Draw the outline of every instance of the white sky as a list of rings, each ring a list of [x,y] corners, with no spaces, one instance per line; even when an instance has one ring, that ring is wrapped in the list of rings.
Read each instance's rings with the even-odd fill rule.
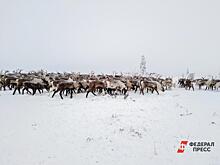
[[[113,0],[90,0],[86,1],[82,0],[0,0],[0,69],[11,69],[22,68],[28,70],[44,68],[49,70],[74,71],[88,72],[92,70],[99,72],[109,72],[116,71],[131,72],[139,70],[139,65],[142,53],[146,56],[147,62],[147,68],[149,72],[154,72],[174,74],[185,73],[188,66],[191,72],[209,74],[211,73],[216,74],[220,72],[220,0]]]

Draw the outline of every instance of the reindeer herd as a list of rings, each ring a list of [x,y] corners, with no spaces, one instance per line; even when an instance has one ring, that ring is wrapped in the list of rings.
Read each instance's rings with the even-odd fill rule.
[[[185,88],[187,91],[187,89],[190,90],[190,89],[194,90],[194,86],[198,86],[198,90],[199,89],[201,90],[202,88],[206,90],[218,90],[220,87],[220,79],[206,79],[204,78],[192,80],[183,78],[182,78],[178,80],[179,87]]]
[[[80,74],[72,73],[49,73],[41,71],[36,72],[32,71],[27,73],[15,72],[11,73],[7,72],[3,74],[0,74],[0,90],[12,90],[12,94],[15,95],[16,93],[23,94],[27,94],[34,95],[38,92],[39,93],[48,92],[52,94],[52,98],[57,94],[59,94],[61,99],[63,99],[64,95],[72,98],[73,94],[84,93],[86,98],[87,98],[91,92],[94,96],[99,95],[103,95],[107,94],[112,96],[121,95],[127,96],[128,91],[132,91],[137,92],[138,90],[140,94],[151,93],[157,93],[159,96],[159,93],[170,89],[176,85],[171,78],[163,78],[150,76],[146,77],[140,76],[109,75]],[[202,78],[202,79],[193,80],[185,79],[178,79],[178,86],[190,90],[190,89],[194,90],[194,85],[198,85],[200,90],[204,85],[206,90],[217,90],[220,86],[220,80],[216,80],[212,79],[210,80]]]

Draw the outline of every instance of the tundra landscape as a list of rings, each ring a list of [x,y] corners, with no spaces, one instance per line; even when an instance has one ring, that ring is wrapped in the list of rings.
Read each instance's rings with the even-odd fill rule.
[[[220,144],[220,127],[219,100],[220,92],[218,79],[210,79],[202,78],[194,79],[165,77],[152,75],[145,76],[135,75],[104,75],[72,73],[49,73],[43,70],[34,72],[6,72],[1,74],[0,85],[1,83],[0,100],[1,108],[0,115],[1,131],[0,138],[1,142],[0,159],[1,164],[13,165],[14,164],[73,164],[137,164],[164,164],[217,164],[220,162],[218,142]],[[210,152],[193,152],[189,146],[186,147],[184,153],[177,153],[181,140],[215,142],[215,145]]]
[[[0,165],[220,165],[220,35],[220,0],[214,0],[85,0],[0,0]]]

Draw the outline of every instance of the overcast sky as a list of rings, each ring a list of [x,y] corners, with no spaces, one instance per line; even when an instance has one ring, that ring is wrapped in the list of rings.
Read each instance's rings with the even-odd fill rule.
[[[139,70],[139,65],[142,53],[146,56],[147,64],[147,71],[152,72],[176,74],[186,73],[187,66],[191,72],[208,74],[212,73],[216,74],[220,72],[220,0],[107,0],[14,0],[0,0],[0,69],[13,69],[20,68],[28,70],[38,69],[42,68],[57,71],[75,71],[88,72],[92,70],[99,72],[110,72],[114,71],[133,72]]]

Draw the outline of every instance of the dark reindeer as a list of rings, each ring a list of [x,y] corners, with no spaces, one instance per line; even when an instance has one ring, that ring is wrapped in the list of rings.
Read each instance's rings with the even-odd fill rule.
[[[66,91],[70,92],[70,98],[74,97],[73,96],[73,93],[75,89],[79,89],[80,85],[79,83],[72,81],[74,82],[68,82],[62,81],[64,82],[58,82],[55,90],[54,91],[53,96],[52,94],[52,98],[54,97],[57,92],[59,92],[59,94],[62,100],[63,98],[63,96],[62,95],[64,91]]]
[[[184,83],[185,88],[186,90],[190,90],[192,87],[193,92],[194,90],[194,86],[192,81],[188,79],[186,79]]]
[[[94,96],[96,96],[95,91],[98,90],[100,94],[103,90],[106,90],[106,85],[107,87],[106,83],[103,83],[105,82],[98,80],[94,80],[96,81],[91,81],[89,84],[89,86],[87,90],[86,97],[87,98],[89,93],[91,92]]]

